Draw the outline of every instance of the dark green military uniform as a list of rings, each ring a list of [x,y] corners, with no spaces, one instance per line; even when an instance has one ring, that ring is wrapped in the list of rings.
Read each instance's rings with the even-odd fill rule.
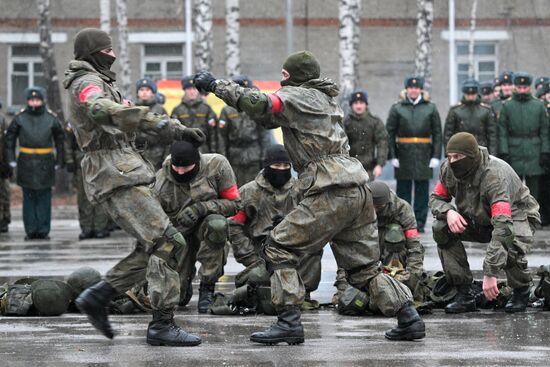
[[[6,138],[7,158],[9,162],[14,162],[16,158],[16,141],[19,140],[19,155],[17,159],[17,184],[23,188],[23,219],[26,233],[28,238],[46,238],[50,232],[51,212],[51,189],[55,183],[55,167],[61,165],[62,159],[64,133],[56,115],[44,106],[33,108],[28,106],[15,116],[7,131]]]
[[[530,94],[524,95],[514,93],[512,98],[504,103],[498,121],[499,150],[498,155],[508,162],[520,177],[525,178],[526,183],[535,199],[540,200],[540,176],[545,172],[540,163],[543,154],[550,154],[549,129],[548,117],[544,105]]]
[[[216,115],[210,106],[204,102],[200,94],[197,99],[193,100],[183,97],[180,104],[175,107],[171,113],[171,117],[179,120],[184,126],[192,128],[200,128],[207,136],[207,141],[201,148],[201,153],[211,153],[218,152],[217,147]]]
[[[68,91],[71,120],[78,145],[85,153],[81,164],[85,190],[89,200],[100,204],[120,227],[139,241],[135,250],[106,273],[105,280],[85,290],[76,301],[77,306],[104,335],[112,339],[114,335],[105,310],[112,298],[146,279],[153,312],[153,321],[148,325],[147,342],[153,345],[200,345],[200,339],[181,330],[173,321],[173,312],[179,300],[180,277],[175,269],[186,246],[184,238],[170,222],[151,187],[155,177],[151,168],[133,147],[136,130],[143,130],[159,136],[167,144],[184,138],[191,139],[200,143],[204,136],[197,129],[189,129],[166,116],[154,114],[145,107],[131,107],[124,104],[122,97],[115,84],[116,75],[109,69],[116,57],[102,51],[112,48],[111,38],[104,31],[89,28],[78,32],[74,42],[75,60],[70,61],[63,85]]]
[[[256,177],[256,178],[239,189],[242,202],[242,209],[229,221],[230,239],[236,261],[247,267],[260,260],[260,252],[263,243],[273,227],[273,219],[277,216],[284,217],[294,209],[302,199],[298,186],[298,181],[293,177],[285,185],[277,189],[266,179],[262,171]],[[318,287],[321,275],[321,262],[322,252],[304,257],[303,256],[297,268],[307,293],[315,291]]]
[[[108,226],[109,217],[101,205],[91,203],[87,196],[84,188],[83,175],[81,167],[81,163],[85,153],[79,148],[71,125],[66,126],[65,152],[64,156],[66,168],[73,173],[73,185],[76,191],[77,199],[79,224],[82,232],[79,238],[81,239],[97,237],[103,238],[109,235]]]
[[[490,154],[496,155],[497,149],[497,127],[493,112],[490,106],[482,103],[480,97],[474,101],[468,101],[464,99],[456,105],[451,107],[446,118],[444,130],[444,144],[446,145],[451,136],[459,132],[468,132],[474,135],[479,145],[487,147]]]
[[[244,112],[239,112],[234,108],[229,106],[225,106],[220,114],[218,134],[221,138],[225,151],[220,153],[225,154],[234,169],[238,185],[243,185],[253,180],[256,176],[261,165],[265,149],[271,144],[271,133],[253,120]]]
[[[0,232],[7,232],[9,223],[11,222],[10,201],[10,191],[9,176],[11,175],[12,171],[6,156],[6,145],[5,136],[9,125],[4,116],[0,113],[0,163],[2,171],[0,177]]]
[[[374,180],[373,170],[376,165],[384,166],[386,162],[388,154],[388,139],[387,132],[382,121],[376,116],[374,116],[368,109],[363,115],[359,116],[352,112],[344,119],[344,129],[348,137],[350,148],[350,156],[358,159],[369,174],[369,179]]]
[[[157,171],[155,184],[153,189],[160,201],[162,207],[178,230],[185,235],[189,248],[184,260],[178,269],[181,281],[181,303],[187,292],[187,288],[195,274],[195,262],[199,261],[201,265],[199,272],[202,292],[213,292],[215,284],[223,274],[223,267],[226,261],[225,247],[228,237],[228,231],[226,217],[236,214],[240,200],[233,171],[228,161],[224,156],[217,154],[202,154],[200,158],[199,169],[195,177],[188,182],[178,182],[172,173],[172,155],[166,159],[161,170]],[[193,223],[187,223],[182,220],[182,216],[187,208],[200,208],[199,214]]]
[[[486,148],[480,147],[480,164],[471,174],[462,180],[456,179],[447,159],[442,163],[439,181],[430,197],[430,207],[436,219],[434,223],[434,238],[438,246],[439,256],[448,281],[452,285],[470,285],[473,279],[467,259],[465,248],[462,241],[489,243],[483,265],[483,275],[496,277],[502,269],[506,272],[509,286],[513,288],[525,287],[532,281],[525,256],[529,251],[533,241],[534,225],[540,222],[537,202],[512,168],[505,162],[493,156],[489,155]],[[450,232],[446,220],[448,210],[456,210],[468,223],[464,233],[456,234]],[[454,198],[454,205],[450,202]]]
[[[550,225],[550,195],[542,195],[539,201],[541,208],[541,221],[543,226]],[[542,188],[546,188],[550,187],[550,172],[547,168],[541,178],[540,184]],[[550,96],[550,83],[546,82],[544,86],[544,96]],[[550,102],[547,98],[544,102],[546,106],[547,115],[550,116]]]
[[[500,92],[497,99],[496,97],[492,102],[491,105],[497,119],[498,120],[504,102],[512,97],[510,94],[504,94],[502,87],[504,85],[513,85],[513,72],[503,71],[495,81],[498,82],[498,86],[500,86]]]
[[[401,95],[401,100],[391,107],[386,124],[389,140],[389,159],[398,159],[400,168],[395,168],[395,177],[397,181],[396,194],[408,202],[412,204],[412,185],[414,180],[414,210],[419,231],[424,230],[428,209],[429,181],[432,177],[434,171],[430,167],[431,158],[439,159],[441,155],[442,134],[440,117],[435,104],[430,101],[427,93],[423,92],[417,101],[411,101],[404,90]]]

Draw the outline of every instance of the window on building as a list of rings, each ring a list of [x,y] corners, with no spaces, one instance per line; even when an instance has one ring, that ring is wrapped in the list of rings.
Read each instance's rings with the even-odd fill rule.
[[[165,79],[181,79],[184,75],[184,57],[183,44],[146,44],[143,46],[142,71],[143,76],[154,80]]]
[[[492,81],[498,72],[497,67],[497,44],[494,42],[476,42],[474,45],[474,78],[480,82]],[[463,82],[468,79],[469,57],[469,46],[468,42],[457,42],[457,84],[459,91],[459,95],[461,95],[461,87]]]
[[[12,45],[9,61],[9,75],[8,102],[11,105],[22,105],[26,104],[24,92],[27,87],[36,86],[46,87],[46,81],[43,72],[43,67],[38,45]]]

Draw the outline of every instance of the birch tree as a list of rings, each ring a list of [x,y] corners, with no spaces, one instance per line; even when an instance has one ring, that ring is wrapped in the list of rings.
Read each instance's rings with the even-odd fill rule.
[[[417,30],[416,28],[417,44],[415,62],[415,74],[425,78],[425,89],[430,90],[431,86],[432,72],[432,30],[434,14],[434,0],[417,0]]]
[[[195,70],[211,70],[212,66],[212,53],[213,39],[212,35],[213,25],[212,0],[195,0],[194,5],[194,13],[195,45],[194,51],[195,59]]]
[[[106,33],[110,33],[111,29],[110,3],[110,0],[99,0],[100,10],[100,29]]]
[[[239,36],[240,29],[239,0],[226,0],[226,11],[225,15],[226,23],[226,74],[230,77],[241,74],[240,65],[240,34]]]
[[[345,102],[356,88],[358,79],[358,68],[359,62],[358,55],[358,51],[360,40],[360,31],[359,27],[361,8],[361,0],[339,0],[339,66],[341,99],[343,108],[347,106]]]
[[[475,74],[474,55],[475,40],[474,35],[475,37],[476,23],[476,16],[478,0],[473,0],[471,11],[470,21],[469,42],[469,54],[468,73],[468,77],[471,79],[475,78]]]
[[[118,58],[121,71],[118,80],[122,91],[125,97],[128,98],[132,95],[131,85],[132,87],[131,74],[131,68],[129,60],[128,47],[128,35],[127,4],[127,0],[116,0],[116,11],[119,47]]]

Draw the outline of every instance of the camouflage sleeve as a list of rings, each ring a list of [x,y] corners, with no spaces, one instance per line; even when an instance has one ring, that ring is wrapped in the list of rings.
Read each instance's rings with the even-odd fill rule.
[[[71,165],[75,163],[75,156],[76,138],[70,126],[67,126],[65,130],[64,151],[64,165]]]
[[[441,158],[442,142],[442,134],[441,121],[439,113],[434,103],[433,107],[433,111],[431,115],[431,123],[432,145],[432,157],[439,159]]]
[[[540,120],[540,127],[541,149],[541,153],[550,153],[549,128],[549,118],[545,108],[543,104],[541,104],[539,116]]]
[[[215,173],[215,178],[218,191],[218,199],[210,200],[202,203],[206,208],[209,214],[219,214],[225,216],[231,216],[236,214],[240,207],[241,201],[239,191],[236,184],[236,179],[233,170],[228,161],[225,157],[220,155],[220,164]]]
[[[443,143],[445,148],[449,140],[458,130],[458,121],[459,119],[456,113],[452,107],[451,107],[446,118],[444,128],[444,139]]]
[[[6,147],[5,149],[6,159],[8,163],[11,162],[16,161],[15,151],[16,149],[16,141],[19,135],[20,125],[17,116],[16,116],[11,123],[7,130],[5,138]]]
[[[405,201],[401,199],[397,199],[396,211],[397,213],[396,221],[403,229],[406,240],[407,264],[406,269],[413,274],[419,275],[423,272],[424,249],[421,243],[417,228],[417,224],[412,207]]]
[[[251,187],[252,183],[241,187],[240,194],[243,201],[243,207],[232,217],[228,219],[229,227],[229,232],[230,240],[235,259],[238,262],[246,267],[260,259],[255,249],[252,241],[246,234],[248,226],[256,213],[254,209],[253,197]]]
[[[482,196],[481,197],[488,201],[487,203],[490,208],[493,228],[491,236],[491,241],[487,248],[483,266],[484,275],[495,277],[506,265],[508,251],[513,247],[514,235],[511,204],[508,189],[510,187],[509,180],[502,174],[498,173],[496,174],[488,174],[485,178],[480,188]]]
[[[380,119],[376,117],[375,122],[375,130],[374,135],[376,142],[375,141],[376,147],[376,164],[377,164],[383,167],[386,163],[388,155],[388,134],[385,128],[383,123]]]
[[[218,153],[218,146],[217,139],[218,141],[217,117],[214,111],[209,105],[205,103],[206,109],[206,115],[203,125],[202,123],[203,128],[202,129],[205,133],[207,137],[207,142],[208,149],[210,153]]]
[[[507,108],[506,104],[504,104],[500,112],[498,119],[497,127],[498,141],[498,148],[497,154],[500,156],[509,154],[508,141],[508,128],[509,124]]]
[[[429,206],[434,216],[439,219],[446,220],[447,212],[450,210],[457,210],[451,203],[452,197],[448,190],[447,183],[445,177],[445,172],[449,169],[447,160],[445,160],[442,165],[440,169],[440,178],[435,187],[429,198]]]
[[[497,155],[497,124],[495,118],[494,112],[493,112],[492,108],[488,108],[488,112],[486,115],[485,128],[488,145],[488,150],[491,155]]]
[[[388,142],[389,154],[388,158],[390,159],[397,158],[396,141],[396,137],[397,131],[399,127],[399,117],[394,104],[391,108],[386,122],[386,127],[388,135]]]

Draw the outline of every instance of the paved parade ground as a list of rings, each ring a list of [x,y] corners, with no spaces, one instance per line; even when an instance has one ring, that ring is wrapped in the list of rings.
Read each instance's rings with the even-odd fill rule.
[[[150,315],[111,316],[117,336],[111,341],[98,334],[81,314],[66,314],[60,317],[0,317],[0,366],[131,366],[135,367],[166,366],[379,366],[547,366],[550,359],[550,313],[529,308],[527,313],[513,315],[485,310],[468,315],[448,316],[441,309],[425,317],[427,336],[424,340],[415,342],[389,342],[384,339],[383,332],[395,324],[395,319],[379,317],[344,317],[329,309],[304,313],[302,317],[307,340],[303,345],[290,347],[285,345],[267,347],[248,342],[249,334],[270,325],[274,316],[227,316],[199,315],[196,310],[198,284],[194,284],[195,292],[190,305],[176,313],[176,320],[186,329],[201,336],[203,343],[197,347],[186,348],[152,347],[145,343],[145,334]],[[80,266],[92,266],[103,274],[132,248],[132,240],[119,231],[106,240],[77,241],[79,231],[75,207],[58,207],[54,211],[50,241],[25,242],[20,209],[13,210],[14,217],[9,234],[0,234],[0,284],[28,276],[62,279]],[[333,283],[336,269],[333,255],[327,246],[323,259],[323,273],[320,288],[312,297],[322,302],[329,302],[334,291]],[[533,251],[528,257],[531,269],[550,262],[550,231],[539,231]],[[421,236],[426,250],[425,268],[429,271],[441,269],[435,246],[429,232]],[[218,291],[231,291],[233,276],[243,268],[230,257],[225,274],[218,286]],[[483,245],[471,245],[467,250],[477,279],[481,278],[480,273],[484,251]]]

